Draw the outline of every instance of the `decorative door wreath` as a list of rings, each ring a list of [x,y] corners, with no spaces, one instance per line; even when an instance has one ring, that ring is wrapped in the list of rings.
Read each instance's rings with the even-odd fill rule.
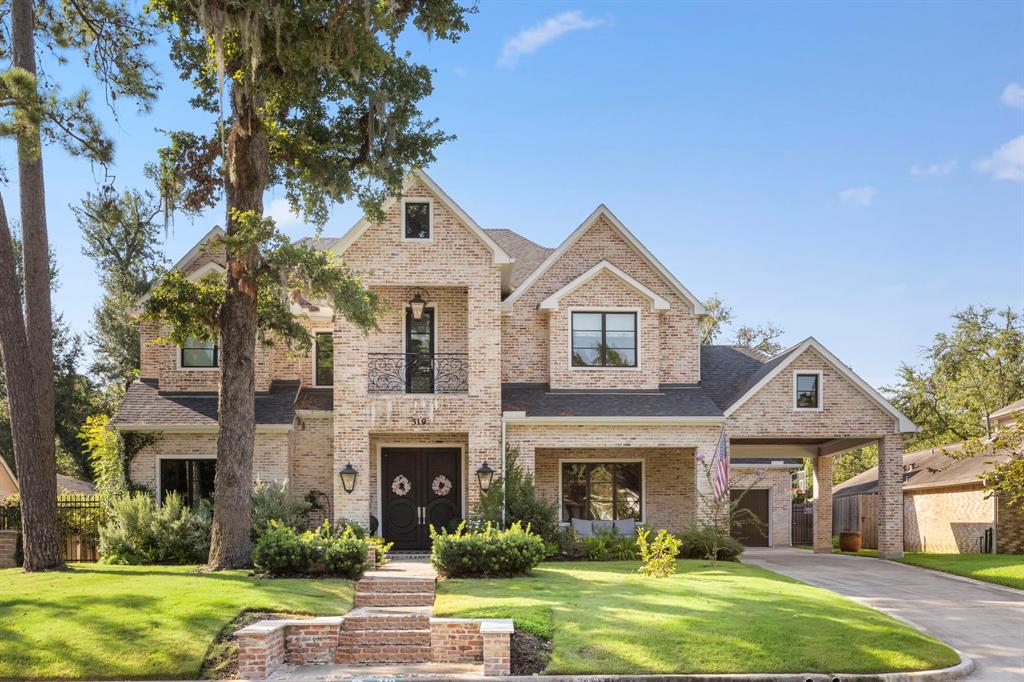
[[[438,475],[433,481],[431,486],[432,490],[436,495],[441,497],[446,496],[452,491],[452,483],[445,475]]]
[[[394,478],[391,487],[391,489],[395,495],[402,497],[408,495],[411,490],[411,482],[405,476],[400,474]]]

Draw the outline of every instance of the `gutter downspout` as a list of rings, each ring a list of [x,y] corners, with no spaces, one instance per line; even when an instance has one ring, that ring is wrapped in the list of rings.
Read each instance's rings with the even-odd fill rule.
[[[506,467],[507,463],[506,436],[506,422],[502,417],[501,426],[501,474],[502,492],[501,515],[501,521],[503,529],[506,524],[506,484],[507,474]]]

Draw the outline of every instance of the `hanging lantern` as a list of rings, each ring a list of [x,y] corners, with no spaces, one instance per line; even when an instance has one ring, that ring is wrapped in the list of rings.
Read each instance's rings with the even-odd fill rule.
[[[412,312],[413,318],[417,320],[421,319],[424,310],[427,302],[425,301],[420,292],[417,292],[409,302],[410,307]]]
[[[349,495],[353,492],[357,475],[357,471],[349,462],[339,473],[344,491]]]
[[[482,493],[486,494],[491,487],[495,471],[485,462],[476,472],[480,488]]]

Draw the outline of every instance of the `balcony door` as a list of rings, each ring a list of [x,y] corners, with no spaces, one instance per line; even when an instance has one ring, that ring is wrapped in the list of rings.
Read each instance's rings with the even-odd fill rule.
[[[395,550],[422,550],[430,547],[429,527],[454,529],[461,517],[461,450],[457,448],[422,448],[386,447],[381,450],[381,466],[382,534],[385,539],[394,543]]]
[[[435,312],[433,308],[424,308],[418,320],[413,315],[410,307],[406,309],[405,337],[406,383],[406,393],[432,393],[434,384],[433,360],[435,349]]]

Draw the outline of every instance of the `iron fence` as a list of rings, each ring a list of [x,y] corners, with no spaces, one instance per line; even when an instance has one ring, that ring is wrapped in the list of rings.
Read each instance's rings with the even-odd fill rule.
[[[468,391],[468,355],[463,353],[371,353],[368,356],[368,391],[372,393],[386,392],[391,393],[456,393]]]
[[[813,503],[794,503],[792,506],[792,539],[791,541],[793,545],[809,545],[813,544]]]
[[[97,497],[85,495],[62,494],[57,501],[58,518],[62,540],[62,552],[65,562],[94,562],[98,560],[99,529],[105,519],[105,508]],[[0,530],[21,530],[21,519],[20,506],[16,504],[0,504]]]

